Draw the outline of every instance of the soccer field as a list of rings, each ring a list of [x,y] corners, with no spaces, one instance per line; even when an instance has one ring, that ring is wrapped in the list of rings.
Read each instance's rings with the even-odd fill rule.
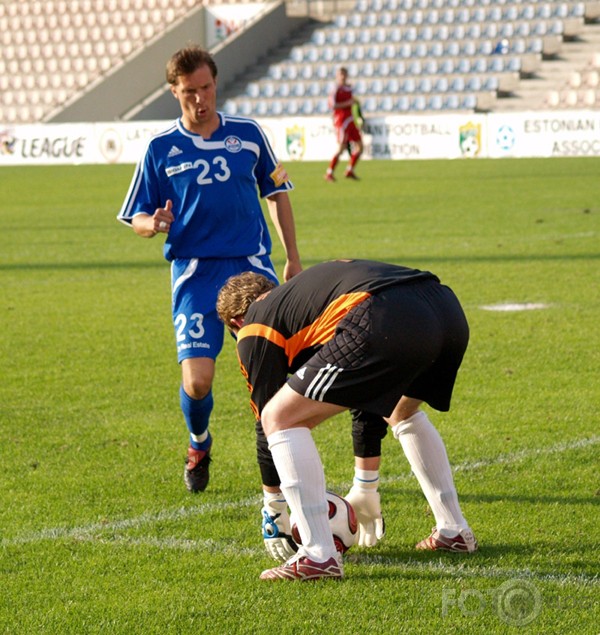
[[[400,447],[390,433],[384,441],[380,491],[388,534],[376,548],[354,548],[347,554],[344,581],[274,584],[257,580],[261,570],[274,565],[263,548],[260,526],[260,477],[255,458],[253,418],[231,340],[218,361],[212,434],[214,438],[211,484],[204,494],[192,496],[185,490],[182,477],[187,436],[178,401],[179,374],[170,314],[169,268],[162,256],[161,237],[145,241],[115,220],[133,172],[133,166],[2,168],[0,220],[4,235],[0,258],[1,310],[0,467],[0,634],[256,634],[541,633],[600,634],[600,379],[600,159],[569,159],[364,162],[359,165],[360,182],[324,183],[325,163],[294,163],[286,166],[296,187],[292,195],[303,266],[338,257],[367,257],[433,270],[461,299],[471,327],[471,339],[449,413],[428,412],[446,443],[463,509],[481,545],[471,556],[414,551],[414,544],[428,534],[434,521]],[[352,484],[353,464],[349,415],[341,415],[313,432],[322,456],[329,488],[344,495]],[[276,243],[274,258],[281,274],[283,253]]]

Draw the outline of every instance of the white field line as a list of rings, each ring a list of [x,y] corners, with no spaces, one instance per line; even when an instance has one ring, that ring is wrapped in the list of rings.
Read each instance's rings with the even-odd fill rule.
[[[567,451],[590,447],[600,443],[600,436],[595,435],[588,438],[559,443],[545,448],[538,448],[526,449],[503,455],[499,455],[495,457],[487,459],[482,459],[475,461],[467,461],[453,466],[453,472],[464,472],[475,471],[499,465],[512,464],[531,458],[563,453]],[[412,473],[398,476],[381,478],[381,482],[386,483],[391,483],[406,480],[412,478]]]
[[[538,572],[527,569],[510,569],[487,565],[483,567],[472,566],[459,562],[448,564],[440,560],[433,562],[423,562],[410,559],[398,559],[362,553],[358,555],[349,554],[345,557],[351,562],[354,560],[362,564],[375,564],[391,566],[407,572],[435,572],[447,577],[462,579],[469,578],[505,579],[510,578],[526,579],[563,585],[570,584],[589,586],[600,585],[600,575],[565,573],[567,574]]]
[[[172,521],[209,514],[227,509],[237,509],[260,505],[261,500],[258,496],[241,500],[215,503],[207,503],[194,507],[143,514],[133,518],[107,523],[96,523],[80,527],[60,527],[24,534],[12,539],[1,539],[0,547],[35,543],[47,540],[69,539],[107,544],[127,544],[133,546],[145,546],[163,549],[192,550],[200,552],[255,556],[264,555],[264,549],[246,548],[213,540],[185,540],[174,538],[159,539],[146,537],[138,538],[119,536],[101,537],[104,532],[112,533],[166,521]],[[411,572],[435,571],[453,578],[475,577],[502,578],[510,577],[534,579],[543,582],[553,582],[561,584],[574,584],[595,585],[600,584],[600,577],[583,574],[551,574],[521,570],[508,570],[490,566],[465,568],[465,565],[447,565],[442,562],[422,562],[363,554],[358,556],[350,555],[349,561],[356,559],[362,563],[386,564]],[[592,446],[600,443],[600,435],[558,444],[544,448],[533,448],[478,461],[468,461],[454,466],[454,472],[480,470],[498,465],[512,464],[535,457],[557,454]],[[399,476],[381,479],[384,484],[412,479],[411,473]]]

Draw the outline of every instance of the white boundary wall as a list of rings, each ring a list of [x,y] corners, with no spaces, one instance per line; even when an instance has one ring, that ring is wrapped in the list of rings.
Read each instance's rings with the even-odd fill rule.
[[[404,115],[368,118],[364,133],[366,159],[432,159],[534,157],[600,156],[600,111],[544,111],[513,113],[430,115]],[[97,164],[136,163],[143,154],[148,139],[154,134],[165,129],[171,122],[162,121],[22,125],[9,127],[0,125],[0,165]],[[335,151],[335,139],[330,117],[282,118],[259,119],[279,159],[284,162],[292,160],[321,161],[329,160]]]

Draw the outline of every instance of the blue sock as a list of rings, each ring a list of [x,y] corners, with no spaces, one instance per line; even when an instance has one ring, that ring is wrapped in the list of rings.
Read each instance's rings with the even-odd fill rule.
[[[187,395],[182,386],[180,386],[180,401],[181,407],[190,435],[190,443],[193,448],[197,450],[207,450],[210,448],[212,441],[208,428],[210,415],[213,408],[213,398],[211,390],[202,400],[193,399]]]

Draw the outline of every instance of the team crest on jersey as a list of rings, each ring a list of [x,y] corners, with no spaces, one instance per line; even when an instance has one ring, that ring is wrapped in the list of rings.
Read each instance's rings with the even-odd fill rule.
[[[301,160],[305,151],[305,132],[303,127],[299,126],[295,126],[286,129],[286,145],[289,156],[293,160]]]
[[[459,128],[459,140],[461,152],[463,156],[474,157],[479,154],[481,147],[481,125],[468,122],[467,124]]]
[[[225,148],[228,152],[233,153],[239,153],[242,149],[242,142],[238,137],[234,136],[228,136],[224,141]]]

